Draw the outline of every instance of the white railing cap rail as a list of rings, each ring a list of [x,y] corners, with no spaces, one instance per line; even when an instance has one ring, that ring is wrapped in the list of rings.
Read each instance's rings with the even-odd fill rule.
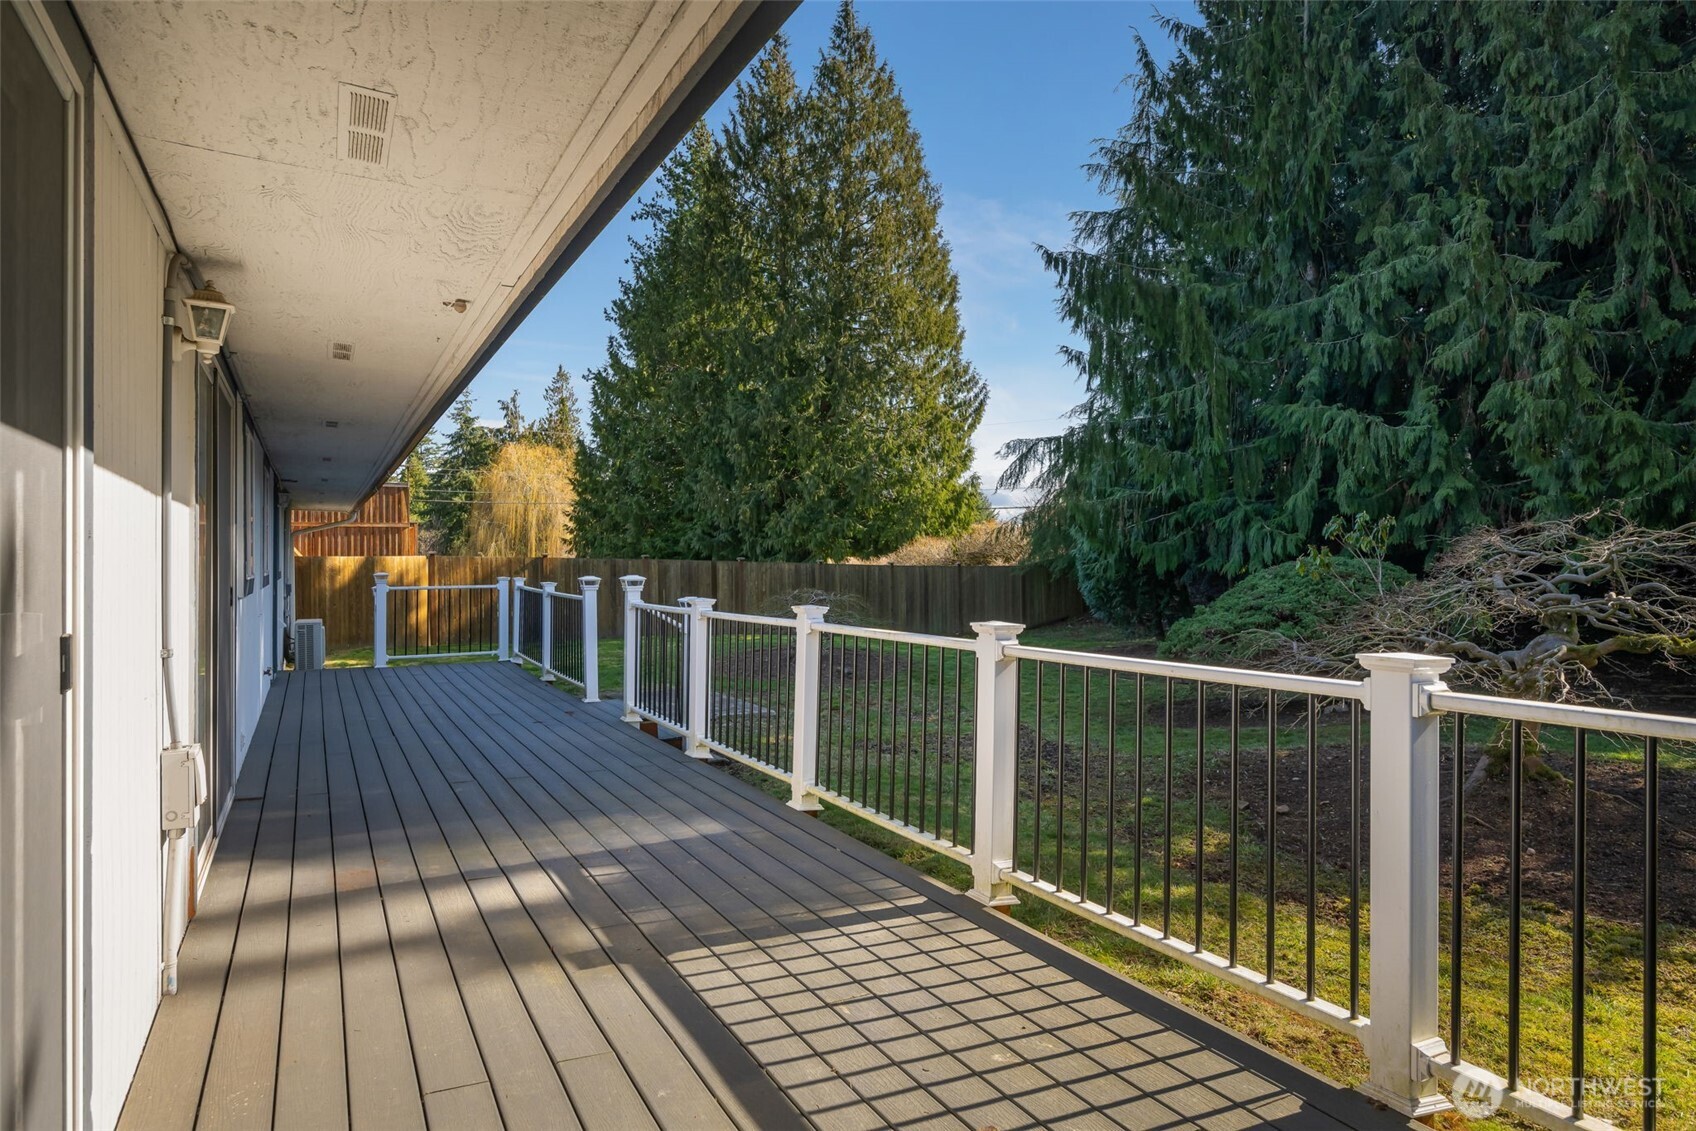
[[[1514,699],[1480,694],[1434,689],[1426,693],[1426,704],[1430,710],[1496,718],[1677,741],[1696,741],[1696,718],[1642,713],[1626,710],[1574,704]]]
[[[976,639],[834,623],[826,622],[816,625],[817,630],[826,633],[856,637],[952,648],[967,651],[974,650],[977,646]],[[793,618],[787,618],[785,624],[794,624]]]
[[[387,590],[392,591],[479,590],[492,590],[502,588],[498,583],[489,583],[485,584],[451,584],[429,585],[386,585]]]
[[[546,591],[548,596],[581,602],[584,598],[582,594],[562,589],[550,589]]]
[[[628,603],[634,608],[658,612],[686,614],[690,611],[689,606],[679,605],[669,605],[638,600],[633,600]]]
[[[1364,701],[1366,682],[1326,677],[1259,671],[1038,647],[1020,644],[1008,644],[1004,651],[1005,656],[1127,673],[1196,681],[1208,684],[1226,685]]]
[[[702,617],[706,619],[787,628],[793,629],[797,624],[794,616],[784,617],[723,612],[714,609],[702,611]]]

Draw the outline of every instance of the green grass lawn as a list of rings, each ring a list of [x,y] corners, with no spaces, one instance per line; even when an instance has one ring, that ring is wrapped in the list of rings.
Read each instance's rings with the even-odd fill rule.
[[[1237,938],[1241,963],[1263,969],[1268,902],[1277,920],[1273,957],[1280,980],[1305,984],[1306,856],[1279,837],[1269,902],[1263,791],[1233,811],[1218,784],[1229,754],[1228,694],[1214,690],[1198,734],[1193,684],[1173,682],[1168,726],[1165,680],[1145,679],[1143,710],[1135,708],[1135,680],[1069,672],[1064,693],[1051,667],[1039,696],[1028,678],[1022,696],[1018,864],[1075,891],[1089,875],[1090,897],[1100,901],[1111,873],[1115,908],[1158,926],[1167,908],[1165,858],[1170,847],[1170,916],[1175,937],[1193,938],[1196,846],[1201,845],[1203,943],[1223,954],[1232,915],[1228,867],[1232,823],[1237,822]],[[822,782],[855,799],[901,817],[970,844],[971,658],[957,670],[954,653],[934,651],[888,660],[882,683],[863,670],[823,682]],[[1366,1061],[1355,1040],[1032,896],[1012,912],[1017,918],[1133,979],[1348,1086],[1365,1078]],[[1591,1077],[1637,1075],[1641,1050],[1642,936],[1636,924],[1606,919],[1592,910],[1587,920],[1586,1060]],[[1529,900],[1522,916],[1522,1074],[1531,1079],[1569,1075],[1571,916]],[[1696,1128],[1696,931],[1663,923],[1660,933],[1660,1126]],[[1463,1049],[1467,1059],[1501,1072],[1506,1056],[1507,916],[1496,892],[1469,889],[1464,900],[1466,950]],[[1315,994],[1347,1005],[1350,943],[1350,878],[1332,854],[1315,864]],[[1304,767],[1308,748],[1306,705],[1294,696],[1281,703],[1268,739],[1264,700],[1245,692],[1239,734],[1243,759],[1264,759],[1269,741],[1278,766]],[[715,634],[715,692],[764,704],[792,677],[792,656],[738,657],[739,637]],[[958,890],[970,883],[965,864],[829,804],[821,819]],[[1029,630],[1021,640],[1038,646],[1146,654],[1151,643],[1093,623]],[[1321,748],[1349,749],[1352,721],[1346,712],[1320,712],[1313,741]],[[622,674],[622,641],[603,640],[600,661],[602,697],[616,697]],[[1630,1128],[1641,1123],[1635,1100],[1592,1096],[1588,1110]],[[761,755],[786,766],[788,731],[763,731]],[[737,764],[730,770],[778,797],[788,797],[787,784]],[[1297,803],[1279,827],[1303,823],[1304,792],[1286,793],[1288,776],[1279,773],[1280,800]],[[1640,749],[1602,739],[1591,744],[1592,757],[1630,759]],[[1441,1010],[1448,1033],[1447,897],[1445,892]],[[1140,741],[1143,797],[1139,806],[1127,802]],[[1451,1114],[1439,1120],[1444,1126],[1506,1127],[1511,1120],[1468,1121]],[[1686,752],[1662,760],[1662,774],[1690,772]],[[334,656],[333,665],[369,662],[369,649]],[[1362,966],[1366,970],[1370,904],[1362,904]],[[1140,883],[1132,853],[1139,818],[1143,832]],[[1543,738],[1551,756],[1569,748],[1557,733]],[[957,683],[966,732],[954,729]],[[1078,738],[1087,717],[1091,738],[1087,754]],[[911,800],[926,797],[919,820],[911,816]],[[952,803],[956,789],[963,802],[956,827]],[[1197,755],[1206,785],[1196,795]],[[1108,830],[1116,851],[1109,869]]]

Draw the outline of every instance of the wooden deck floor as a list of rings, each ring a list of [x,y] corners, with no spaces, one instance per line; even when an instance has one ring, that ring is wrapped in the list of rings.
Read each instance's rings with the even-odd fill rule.
[[[885,1128],[1389,1128],[1400,1124],[1346,1093],[1136,987],[618,721],[616,704],[585,705],[504,664],[464,664],[283,675],[269,697],[180,967],[181,993],[163,1002],[120,1122],[124,1129],[229,1128]]]

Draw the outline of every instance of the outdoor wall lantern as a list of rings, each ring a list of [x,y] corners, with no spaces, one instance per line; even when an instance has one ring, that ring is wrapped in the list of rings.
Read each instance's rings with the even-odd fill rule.
[[[208,358],[215,356],[224,347],[228,326],[235,309],[209,280],[182,301],[188,313],[185,336],[199,353]]]

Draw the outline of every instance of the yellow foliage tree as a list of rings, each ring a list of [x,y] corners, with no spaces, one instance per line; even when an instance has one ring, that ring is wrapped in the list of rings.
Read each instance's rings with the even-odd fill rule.
[[[569,555],[572,550],[572,514],[576,496],[572,455],[553,444],[517,440],[503,445],[487,468],[477,475],[465,551],[480,556],[518,556]]]

